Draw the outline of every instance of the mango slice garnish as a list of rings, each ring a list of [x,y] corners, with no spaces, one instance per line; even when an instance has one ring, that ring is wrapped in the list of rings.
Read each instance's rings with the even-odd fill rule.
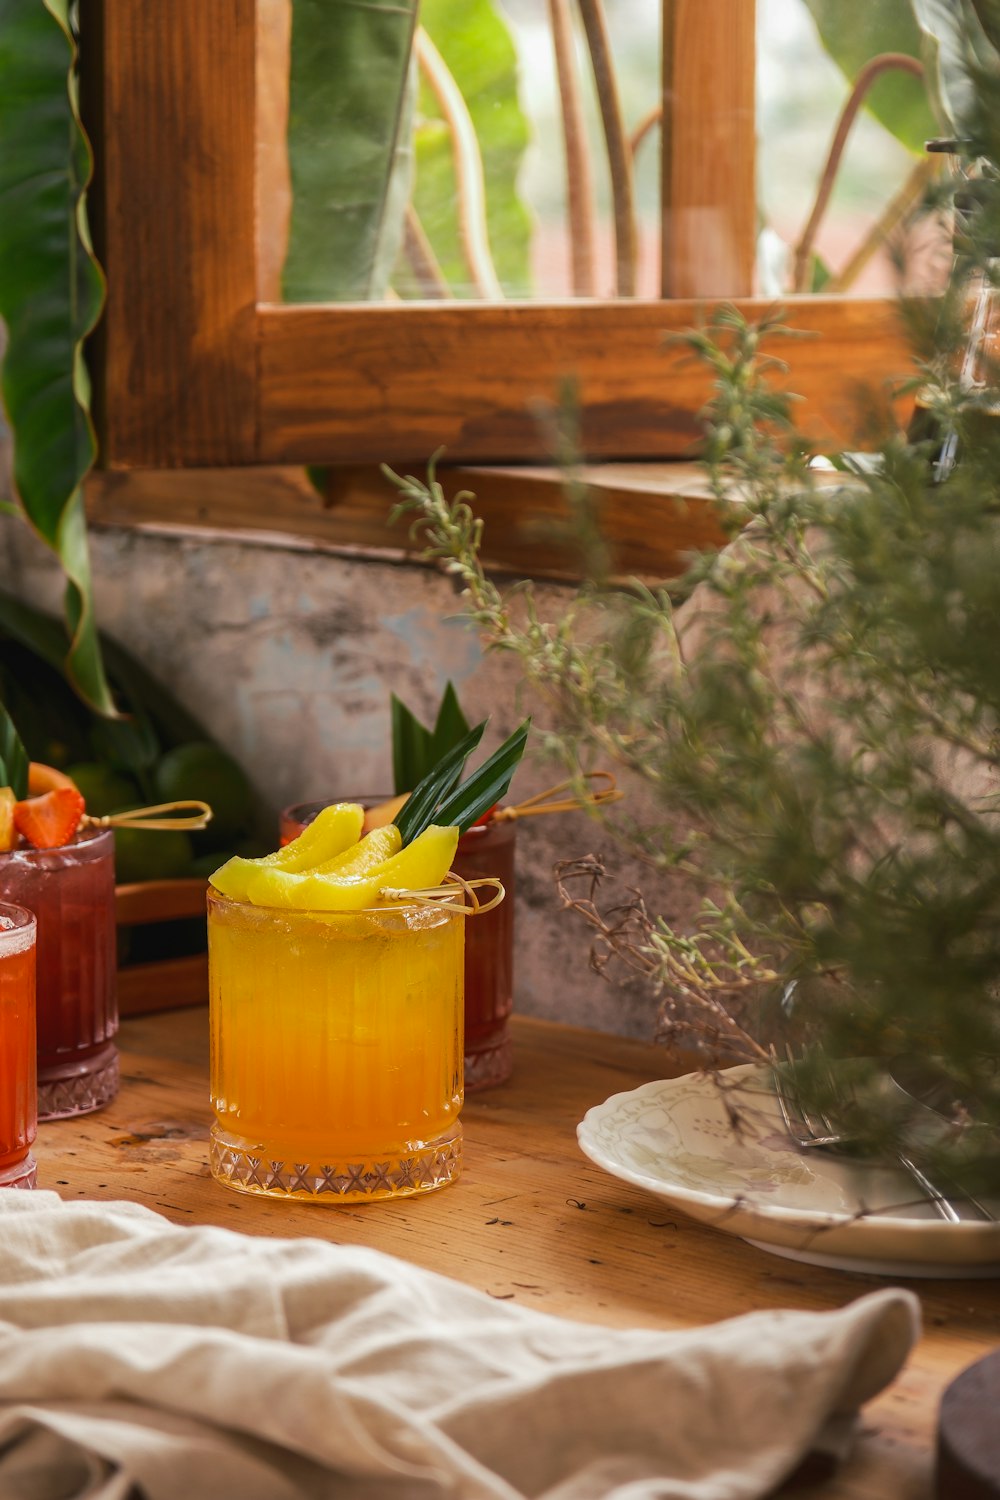
[[[310,870],[333,859],[356,846],[362,829],[364,810],[359,803],[340,803],[325,807],[297,838],[275,852],[256,859],[234,857],[221,866],[209,879],[214,888],[233,900],[246,900],[249,881],[263,871],[280,871],[294,873]]]
[[[282,883],[282,891],[287,894],[280,904],[316,912],[355,912],[389,903],[381,894],[385,890],[421,890],[439,887],[449,869],[457,848],[459,829],[431,825],[404,848],[366,873],[351,875],[336,871],[304,873],[299,879]],[[253,884],[252,897],[256,903],[265,904],[261,898],[274,889],[262,874]],[[368,837],[373,839],[386,830],[376,830]]]
[[[401,836],[398,828],[391,824],[371,832],[349,849],[305,872],[295,873],[275,868],[262,869],[252,874],[247,885],[246,898],[255,905],[281,907],[308,907],[310,902],[300,897],[304,883],[320,879],[333,879],[344,882],[360,879],[373,872],[400,850]]]

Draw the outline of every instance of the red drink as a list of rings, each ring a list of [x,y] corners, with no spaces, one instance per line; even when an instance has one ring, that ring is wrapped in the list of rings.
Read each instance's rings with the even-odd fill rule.
[[[19,849],[0,855],[0,897],[28,908],[37,917],[37,1038],[39,1119],[61,1118],[95,1110],[109,1102],[118,1091],[118,1055],[113,1039],[117,1031],[116,948],[113,833],[108,829],[81,833],[70,844],[54,849]]]
[[[515,853],[515,823],[502,820],[474,827],[461,837],[452,870],[466,880],[489,877],[501,879],[507,897],[488,914],[466,918],[465,967],[465,1088],[466,1094],[504,1082],[512,1072],[513,1055],[508,1023],[513,1004],[513,944]],[[280,839],[283,846],[298,835],[329,802],[296,804],[280,814]],[[386,798],[358,798],[365,806],[374,806]]]
[[[453,871],[468,881],[488,877],[498,878],[505,888],[505,899],[490,912],[466,919],[465,994],[465,1087],[467,1093],[499,1084],[511,1075],[514,1055],[508,1025],[513,1003],[513,952],[515,861],[515,822],[508,820],[475,826],[460,838]]]
[[[29,1149],[35,1137],[37,1117],[35,1044],[35,920],[32,914],[17,906],[0,905],[0,1187],[31,1188],[35,1185],[36,1166]]]

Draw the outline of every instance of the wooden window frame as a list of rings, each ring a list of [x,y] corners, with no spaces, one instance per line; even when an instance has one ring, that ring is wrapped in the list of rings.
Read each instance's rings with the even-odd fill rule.
[[[88,513],[97,521],[185,525],[289,535],[314,544],[405,547],[405,538],[385,534],[388,488],[373,464],[384,460],[418,470],[441,445],[458,481],[472,479],[501,526],[488,528],[488,560],[523,571],[572,573],[573,561],[538,549],[538,520],[559,512],[559,475],[520,466],[550,459],[535,411],[573,377],[581,408],[583,445],[605,497],[608,534],[624,569],[674,573],[684,548],[720,540],[689,464],[708,387],[707,374],[668,342],[724,297],[751,315],[771,305],[751,297],[756,229],[754,99],[754,0],[664,0],[662,198],[667,205],[661,271],[664,300],[281,306],[258,298],[256,147],[257,0],[83,0],[83,99],[98,161],[91,201],[95,241],[109,278],[106,313],[91,351],[102,470],[87,485]],[[782,345],[804,426],[822,441],[844,442],[855,429],[857,390],[906,375],[912,365],[893,300],[788,296],[785,321],[811,335]],[[305,464],[337,465],[325,506],[301,475]]]

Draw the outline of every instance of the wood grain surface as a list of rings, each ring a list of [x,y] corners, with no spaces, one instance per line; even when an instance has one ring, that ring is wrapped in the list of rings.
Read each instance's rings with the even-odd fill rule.
[[[753,292],[757,233],[755,91],[756,6],[753,0],[676,0],[663,8],[663,112],[668,121],[661,158],[663,218],[661,287],[663,297],[748,296]]]
[[[189,1010],[129,1020],[122,1028],[122,1087],[119,1099],[99,1114],[42,1125],[36,1148],[40,1184],[69,1198],[130,1199],[160,1211],[175,1223],[220,1225],[252,1234],[321,1237],[336,1243],[365,1244],[478,1287],[493,1296],[595,1324],[663,1329],[685,1328],[765,1307],[833,1309],[887,1282],[883,1278],[822,1270],[775,1258],[725,1234],[688,1220],[663,1202],[610,1177],[581,1155],[574,1131],[586,1109],[613,1094],[675,1071],[666,1052],[641,1043],[527,1019],[515,1019],[516,1069],[510,1084],[470,1099],[465,1108],[465,1171],[458,1183],[421,1198],[369,1205],[318,1207],[246,1197],[218,1186],[208,1175],[208,1040],[206,1011]],[[937,1404],[947,1381],[1000,1341],[1000,1285],[995,1282],[910,1282],[922,1301],[925,1335],[898,1382],[864,1410],[860,1444],[832,1479],[787,1487],[782,1492],[816,1500],[928,1500],[932,1492],[932,1456]]]
[[[263,306],[258,308],[259,366],[259,461],[272,464],[380,461],[429,456],[443,445],[448,462],[546,461],[551,455],[551,437],[539,417],[539,404],[556,404],[567,381],[573,379],[581,412],[581,448],[589,459],[691,458],[702,430],[698,415],[710,392],[710,373],[669,339],[705,320],[710,309],[696,301],[650,302],[626,300],[613,303],[467,305]],[[795,412],[802,429],[821,443],[858,444],[859,388],[912,374],[912,357],[902,336],[897,307],[887,300],[806,297],[786,299],[785,322],[804,336],[780,341],[774,351],[789,364],[781,383],[803,397]],[[770,302],[737,303],[751,317],[771,307]]]
[[[100,68],[100,101],[92,105],[88,122],[96,137],[98,171],[95,222],[109,289],[100,340],[104,359],[98,380],[102,451],[108,460],[163,465],[249,462],[254,458],[255,344],[254,144],[255,0],[176,0],[151,7],[142,0],[88,0],[87,22],[99,17],[100,53],[85,56],[91,100],[96,92],[93,73]]]
[[[91,523],[190,530],[288,540],[323,548],[382,554],[385,561],[412,558],[420,551],[403,518],[392,527],[388,520],[398,492],[374,465],[344,465],[328,469],[323,497],[300,468],[107,471],[90,475],[86,485],[87,512]],[[582,471],[596,501],[616,574],[660,579],[677,575],[690,551],[718,547],[724,540],[703,471],[692,463],[592,465]],[[538,578],[579,578],[581,558],[572,538],[562,476],[554,467],[441,468],[438,475],[450,496],[460,489],[472,490],[485,527],[483,557],[487,567]],[[424,474],[425,459],[402,465],[404,472]]]

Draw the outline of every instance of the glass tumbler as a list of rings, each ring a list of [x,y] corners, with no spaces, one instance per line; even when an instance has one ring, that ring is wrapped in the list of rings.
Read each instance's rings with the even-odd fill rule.
[[[30,1149],[35,1137],[37,1120],[35,1008],[35,964],[36,922],[32,913],[17,906],[0,904],[0,1187],[32,1189],[35,1185],[36,1165]]]
[[[119,1061],[114,1039],[117,1032],[116,947],[113,833],[106,829],[85,831],[67,845],[52,849],[16,849],[0,855],[0,898],[28,908],[37,918],[37,1051],[39,1120],[62,1118],[99,1109],[116,1096],[119,1083]]]
[[[493,910],[470,920],[466,935],[465,964],[465,1090],[466,1094],[498,1085],[510,1077],[513,1065],[513,1047],[508,1025],[513,1007],[513,948],[514,934],[516,823],[512,820],[498,820],[472,827],[460,839],[452,870],[466,880],[493,877],[500,879],[507,895]],[[300,803],[285,809],[280,816],[280,841],[283,846],[299,835],[329,802]],[[388,799],[376,797],[355,798],[365,806],[373,806]]]
[[[463,1077],[463,973],[464,915],[430,904],[393,906],[352,913],[265,909],[209,891],[208,906],[212,1123],[210,1165],[216,1180],[244,1192],[318,1202],[369,1201],[429,1191],[454,1180],[461,1168]]]

